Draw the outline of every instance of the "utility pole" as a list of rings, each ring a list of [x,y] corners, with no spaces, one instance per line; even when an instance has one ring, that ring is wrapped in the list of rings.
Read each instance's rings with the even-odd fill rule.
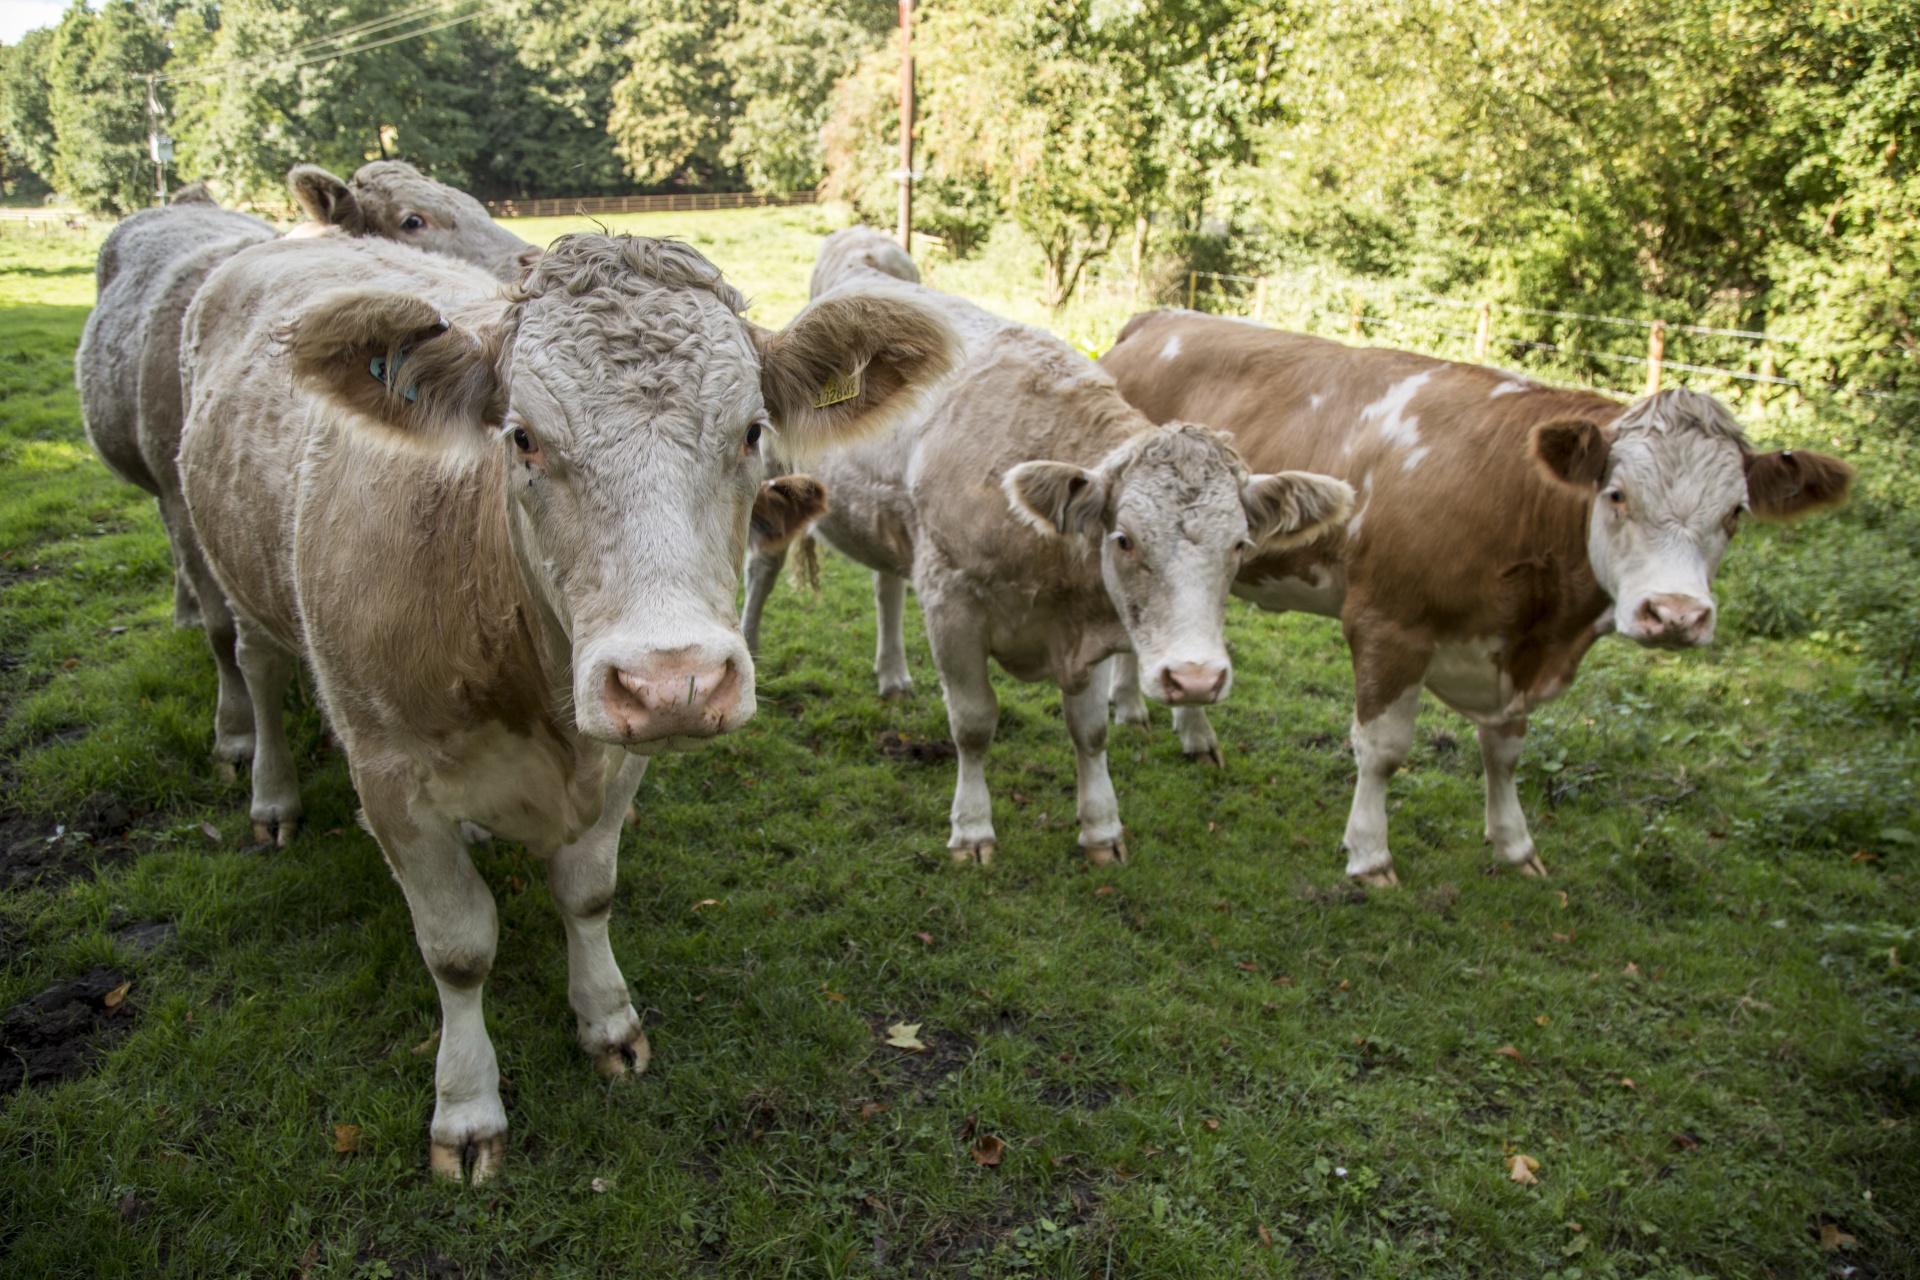
[[[911,47],[913,0],[899,0],[900,50],[901,57],[899,114],[900,118],[900,164],[897,175],[900,184],[897,235],[901,247],[910,254],[912,237],[911,221],[912,212],[914,95],[914,71]]]
[[[162,130],[162,111],[155,94],[155,76],[150,73],[145,75],[150,123],[149,141],[151,158],[156,166],[156,186],[157,204],[165,206],[167,198],[165,167],[174,157],[173,139]]]

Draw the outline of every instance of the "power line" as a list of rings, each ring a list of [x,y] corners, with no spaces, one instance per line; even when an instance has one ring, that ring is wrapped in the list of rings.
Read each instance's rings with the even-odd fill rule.
[[[470,0],[435,0],[377,19],[373,19],[269,53],[152,77],[158,83],[226,76],[249,71],[292,70],[391,45],[461,24],[504,6],[507,0],[491,0],[465,12],[378,39],[365,39],[432,16],[437,12],[460,8]],[[343,47],[328,49],[329,44]]]

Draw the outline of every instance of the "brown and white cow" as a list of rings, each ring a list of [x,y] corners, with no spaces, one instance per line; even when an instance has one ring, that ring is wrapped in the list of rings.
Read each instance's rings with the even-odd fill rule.
[[[1341,619],[1355,670],[1357,787],[1344,841],[1348,874],[1370,884],[1397,884],[1387,840],[1387,783],[1409,752],[1421,687],[1476,723],[1485,771],[1486,834],[1499,862],[1544,876],[1518,797],[1514,777],[1530,711],[1565,690],[1594,639],[1613,631],[1647,646],[1692,647],[1711,641],[1717,615],[1710,584],[1742,514],[1784,519],[1844,501],[1853,469],[1838,459],[1809,451],[1756,452],[1722,403],[1704,394],[1670,389],[1627,406],[1592,392],[1551,388],[1515,374],[1391,349],[1361,348],[1186,311],[1135,316],[1102,362],[1129,400],[1154,421],[1193,418],[1229,433],[1252,466],[1322,470],[1348,479],[1358,495],[1352,517],[1311,543],[1247,559],[1233,592],[1268,610],[1301,610]],[[1212,740],[1203,713],[1175,712],[1185,741]],[[1144,719],[1144,709],[1121,699],[1123,718]]]
[[[951,365],[954,335],[934,312],[907,299],[851,293],[818,302],[777,333],[747,323],[741,297],[697,251],[673,242],[582,234],[560,238],[511,292],[477,269],[381,241],[279,240],[237,253],[207,279],[185,320],[186,424],[179,464],[206,556],[238,618],[238,658],[258,714],[251,817],[262,834],[290,832],[301,806],[279,708],[298,661],[307,661],[373,832],[405,893],[444,1011],[430,1147],[436,1172],[486,1176],[501,1159],[506,1123],[480,999],[497,940],[493,900],[465,852],[465,823],[522,843],[543,860],[567,932],[570,998],[581,1044],[609,1076],[645,1067],[649,1049],[606,936],[620,823],[652,753],[690,747],[741,724],[755,712],[754,670],[732,612],[766,445],[777,432],[789,452],[815,450],[881,426]],[[819,408],[824,386],[850,376],[862,389]]]
[[[216,266],[245,248],[280,235],[271,223],[215,205],[202,183],[185,187],[169,206],[137,213],[120,222],[101,247],[96,268],[98,296],[76,352],[76,376],[86,432],[97,453],[115,474],[155,495],[174,555],[176,626],[204,625],[220,681],[214,759],[227,773],[252,754],[253,715],[234,655],[234,624],[229,610],[204,562],[187,513],[176,464],[181,434],[181,328],[185,312],[203,282]],[[309,218],[290,234],[303,237],[335,232],[394,240],[475,265],[505,284],[517,280],[539,251],[497,224],[473,197],[426,177],[405,162],[381,161],[364,165],[347,181],[315,165],[296,165],[288,174],[289,189]]]
[[[881,616],[878,674],[883,695],[904,691],[907,680],[900,619],[908,579],[919,595],[960,761],[948,845],[956,861],[989,862],[997,848],[983,763],[998,721],[989,658],[1021,680],[1056,682],[1077,757],[1079,844],[1095,864],[1126,859],[1126,845],[1105,755],[1109,657],[1126,649],[1138,653],[1152,697],[1170,703],[1205,704],[1226,696],[1232,673],[1221,629],[1228,586],[1243,555],[1309,535],[1344,515],[1353,495],[1344,483],[1315,474],[1253,475],[1219,435],[1175,422],[1157,429],[1122,400],[1109,377],[1061,340],[916,284],[918,272],[900,248],[879,232],[857,227],[827,238],[812,278],[816,306],[852,291],[875,290],[941,310],[965,342],[965,364],[924,413],[903,419],[891,433],[827,457],[816,469],[834,504],[816,528],[832,545],[874,571]]]

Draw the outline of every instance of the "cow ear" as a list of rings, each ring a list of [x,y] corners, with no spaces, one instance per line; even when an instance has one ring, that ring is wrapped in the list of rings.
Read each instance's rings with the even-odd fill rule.
[[[340,227],[350,235],[359,236],[365,233],[365,219],[356,199],[347,183],[327,170],[313,164],[300,164],[293,167],[287,175],[287,183],[290,191],[312,221],[325,225]]]
[[[497,368],[500,340],[498,330],[476,331],[449,323],[430,302],[413,295],[381,290],[347,290],[323,297],[282,332],[294,378],[334,404],[351,410],[388,437],[415,446],[436,449],[481,439],[505,416],[504,395]]]
[[[750,547],[758,553],[783,550],[802,535],[811,523],[827,513],[829,506],[826,486],[807,475],[787,475],[764,481],[753,504],[750,523]]]
[[[1261,549],[1278,550],[1311,542],[1330,526],[1349,517],[1355,494],[1348,482],[1308,471],[1252,475],[1242,484],[1242,497],[1252,541]]]
[[[760,351],[763,398],[776,424],[780,457],[796,461],[881,430],[917,407],[925,394],[959,362],[959,339],[945,319],[929,306],[899,295],[854,292],[823,298],[807,306],[786,329],[775,332],[754,328],[752,332]]]
[[[1747,459],[1746,470],[1749,509],[1759,518],[1774,520],[1792,519],[1818,510],[1839,505],[1847,498],[1856,470],[1843,460],[1822,453],[1800,450],[1784,450],[1754,455]]]
[[[1106,500],[1106,485],[1095,473],[1070,464],[1051,461],[1031,461],[1014,466],[1003,478],[1002,487],[1016,516],[1047,537],[1098,537],[1103,528],[1102,515]]]
[[[1572,487],[1588,490],[1596,490],[1605,479],[1610,453],[1610,444],[1604,428],[1588,419],[1567,418],[1544,423],[1533,429],[1532,448],[1535,457],[1553,478]]]

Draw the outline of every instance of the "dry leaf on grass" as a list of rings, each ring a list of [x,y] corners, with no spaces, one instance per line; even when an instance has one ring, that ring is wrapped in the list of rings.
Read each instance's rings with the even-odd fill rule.
[[[1536,1173],[1540,1166],[1539,1161],[1525,1154],[1516,1154],[1511,1157],[1509,1164],[1509,1179],[1523,1185],[1535,1185],[1539,1182]]]
[[[1628,962],[1622,970],[1622,975],[1630,977],[1638,977],[1640,973],[1639,966],[1634,962]]]
[[[221,836],[219,831],[211,822],[203,821],[199,824],[202,833],[211,841],[217,844],[221,842]]]
[[[590,1185],[592,1191],[597,1194],[603,1194],[611,1188],[611,1180],[603,1177],[596,1177],[591,1180]]]
[[[927,1047],[919,1038],[918,1034],[923,1024],[896,1023],[889,1027],[886,1043],[890,1046],[917,1052],[927,1052]]]
[[[1094,891],[1095,896],[1104,896],[1114,892],[1114,885],[1103,885],[1096,888]]]
[[[700,901],[694,904],[690,910],[694,913],[699,913],[703,908],[710,907],[723,907],[726,905],[721,900],[709,898]]]
[[[1270,1234],[1267,1228],[1263,1225],[1257,1224],[1256,1229],[1262,1247],[1268,1249],[1273,1249],[1273,1242]]]
[[[105,994],[102,998],[103,1007],[110,1011],[115,1009],[123,1003],[132,985],[131,979]]]
[[[353,1125],[335,1125],[333,1150],[339,1154],[355,1154],[361,1149],[361,1128]]]
[[[1624,1087],[1630,1089],[1637,1089],[1637,1084],[1631,1077],[1621,1076],[1619,1083]]]
[[[1534,1020],[1537,1025],[1543,1027],[1549,1025],[1550,1019],[1548,1015],[1538,1015]]]
[[[874,1102],[863,1102],[860,1108],[860,1113],[863,1123],[875,1115],[888,1109],[886,1105]]]
[[[425,1040],[412,1048],[410,1052],[415,1055],[421,1055],[431,1052],[436,1049],[441,1034],[439,1029],[435,1029]]]
[[[1517,1063],[1524,1063],[1525,1059],[1522,1053],[1514,1046],[1502,1046],[1494,1051],[1496,1055],[1508,1057]]]
[[[831,990],[824,987],[820,990],[822,995],[826,1000],[833,1002],[842,1002],[846,999],[843,994]]]
[[[916,932],[913,936],[929,948],[935,944],[935,939],[930,933],[924,932]]]
[[[1837,1251],[1851,1248],[1857,1244],[1856,1238],[1840,1229],[1838,1225],[1833,1223],[1821,1224],[1819,1247],[1824,1251]]]
[[[984,1167],[997,1167],[1001,1162],[1006,1144],[998,1137],[983,1134],[976,1139],[970,1150],[971,1158],[978,1164]]]
[[[1209,1132],[1217,1132],[1220,1127],[1220,1123],[1217,1119],[1209,1118],[1204,1121],[1204,1128]]]

